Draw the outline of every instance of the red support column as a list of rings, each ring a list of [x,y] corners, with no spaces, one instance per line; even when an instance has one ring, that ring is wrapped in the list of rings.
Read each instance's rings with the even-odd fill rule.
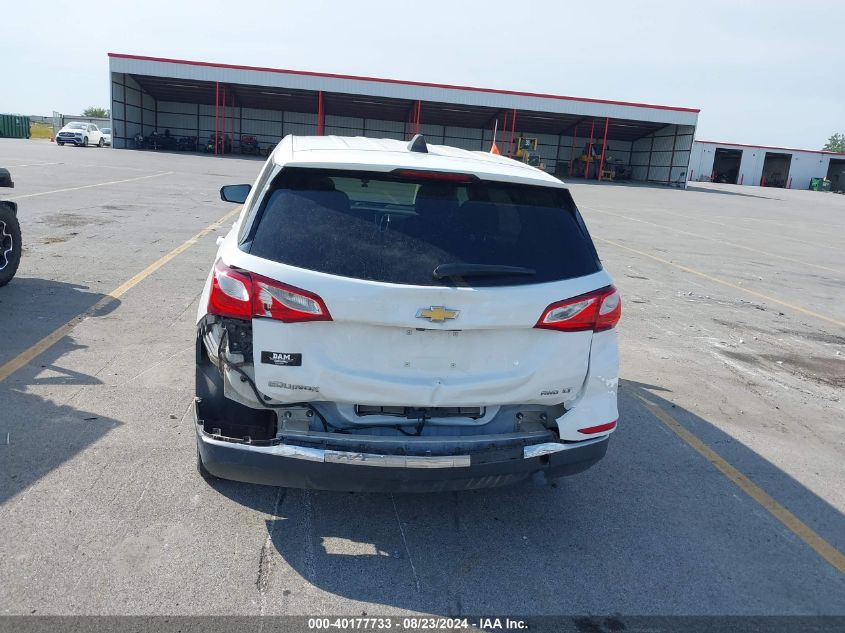
[[[569,175],[571,178],[572,174],[574,165],[577,139],[577,123],[574,128],[573,135],[572,145],[571,150],[571,158],[569,168]]]
[[[513,109],[512,113],[511,124],[511,130],[509,143],[508,156],[511,157],[513,152],[512,149],[514,138],[515,129],[516,113],[516,109]]]
[[[318,110],[317,133],[318,136],[323,136],[325,133],[325,117],[323,96],[323,92],[319,90],[318,97]]]
[[[602,173],[605,156],[606,148],[607,137],[609,124],[609,118],[606,117],[605,129],[604,132],[602,149],[599,168],[598,175],[598,180],[600,181],[602,177]]]
[[[587,159],[585,162],[584,179],[586,180],[588,177],[589,167],[592,160],[592,149],[594,134],[594,119],[591,124],[591,129],[589,142],[588,147],[587,155]]]
[[[219,82],[215,82],[215,122],[213,136],[214,152],[217,156],[217,137],[219,126]]]
[[[421,106],[421,102],[419,99],[417,102],[413,103],[408,113],[406,124],[406,132],[407,140],[412,139],[415,135],[420,133]]]
[[[231,110],[227,110],[229,117],[227,124],[227,126],[230,130],[229,135],[232,137],[230,145],[230,152],[234,152],[235,142],[234,144],[235,139],[234,136],[235,130],[234,101],[234,92],[229,96],[227,108],[231,108]],[[224,148],[225,146],[225,138],[224,140]]]

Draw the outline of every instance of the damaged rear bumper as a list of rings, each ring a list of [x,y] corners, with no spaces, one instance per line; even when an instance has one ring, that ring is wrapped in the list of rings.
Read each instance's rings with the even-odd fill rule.
[[[347,491],[422,492],[487,488],[517,483],[541,471],[550,479],[582,472],[597,462],[606,454],[609,436],[575,443],[541,441],[530,443],[522,439],[503,446],[501,442],[475,443],[456,442],[455,454],[434,454],[419,447],[420,442],[409,439],[400,451],[393,447],[390,452],[369,452],[377,449],[360,436],[348,436],[334,440],[331,448],[310,446],[302,442],[293,443],[249,444],[211,435],[203,429],[202,421],[197,417],[198,449],[205,469],[216,477],[244,482],[286,487]]]

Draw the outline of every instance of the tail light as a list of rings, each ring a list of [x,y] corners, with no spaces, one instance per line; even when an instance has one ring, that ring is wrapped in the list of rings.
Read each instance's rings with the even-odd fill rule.
[[[317,295],[301,289],[258,275],[252,275],[253,299],[253,317],[267,317],[289,323],[293,322],[316,321],[332,321],[331,317],[322,299]]]
[[[323,300],[316,294],[258,275],[233,269],[223,264],[222,260],[218,260],[214,266],[211,291],[208,302],[208,312],[217,315],[243,319],[258,317],[270,318],[284,322],[331,321],[331,316]]]
[[[552,304],[547,307],[534,327],[568,332],[587,331],[598,332],[611,329],[618,323],[621,315],[621,299],[615,287],[609,286],[602,289]]]
[[[212,278],[212,286],[208,301],[208,313],[244,319],[252,318],[252,305],[250,297],[251,289],[251,280],[248,274],[230,268],[224,265],[221,259],[215,263]]]

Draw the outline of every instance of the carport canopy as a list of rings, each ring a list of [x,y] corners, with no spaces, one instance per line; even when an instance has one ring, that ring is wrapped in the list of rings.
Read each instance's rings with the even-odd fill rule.
[[[592,127],[595,139],[600,140],[604,132],[605,118],[608,123],[607,140],[632,141],[645,137],[666,126],[665,122],[646,121],[516,109],[509,109],[429,101],[420,104],[420,121],[430,124],[471,128],[492,129],[497,120],[500,132],[510,129],[515,115],[517,130],[529,130],[533,133],[571,135],[577,132],[579,138],[588,138]],[[281,88],[244,84],[225,84],[225,106],[319,114],[320,91]],[[323,92],[323,113],[330,115],[400,121],[408,121],[413,115],[419,101],[366,95]],[[211,81],[176,79],[156,76],[131,74],[132,78],[149,94],[158,101],[192,103],[214,106],[220,101],[219,83]]]

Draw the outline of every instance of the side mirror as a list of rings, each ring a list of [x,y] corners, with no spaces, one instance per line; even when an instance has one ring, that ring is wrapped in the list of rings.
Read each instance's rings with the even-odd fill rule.
[[[251,189],[251,185],[247,184],[241,184],[237,185],[227,185],[220,188],[220,196],[222,200],[227,202],[243,204],[246,200]]]

